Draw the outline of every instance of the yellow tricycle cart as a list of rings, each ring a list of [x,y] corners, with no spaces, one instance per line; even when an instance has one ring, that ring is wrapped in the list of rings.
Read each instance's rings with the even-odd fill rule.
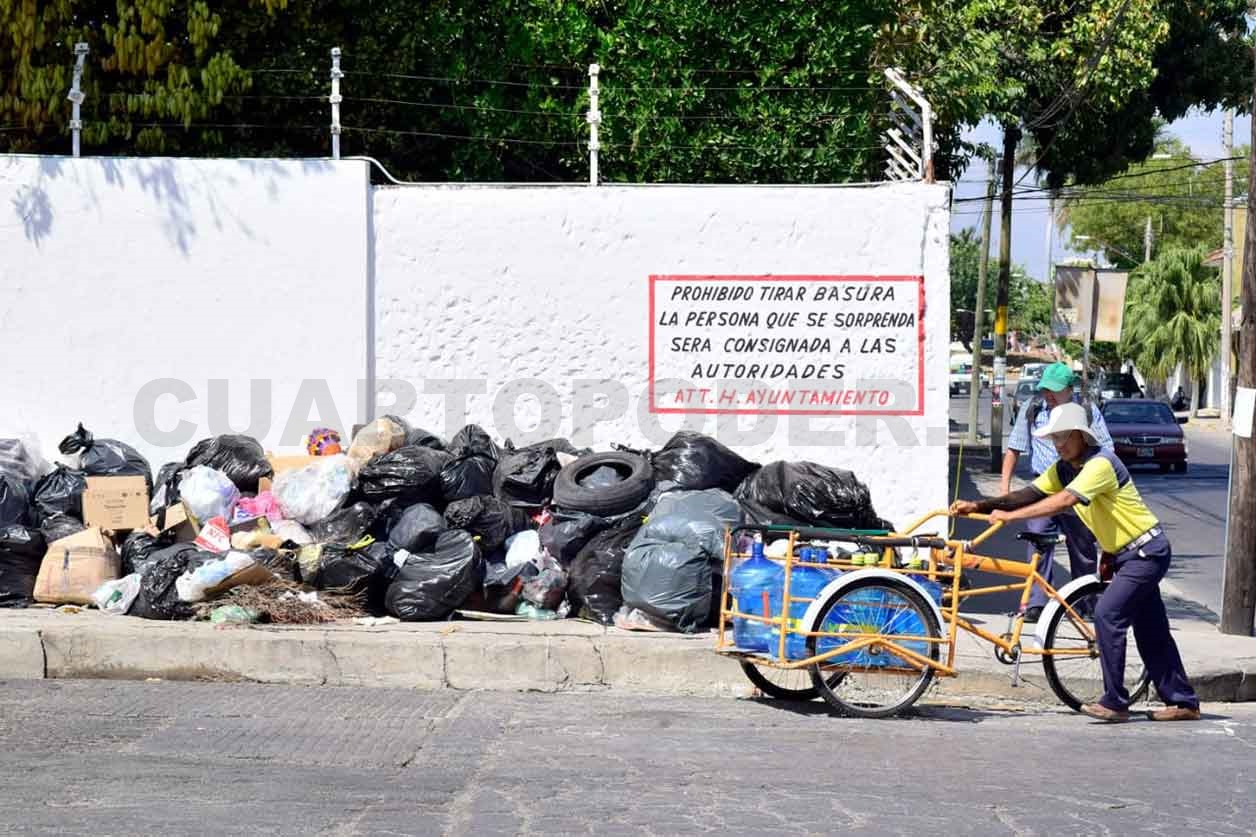
[[[730,529],[725,536],[724,580],[716,652],[738,659],[750,680],[763,692],[776,698],[809,700],[819,696],[841,714],[882,718],[906,710],[921,697],[936,677],[956,676],[956,638],[961,629],[992,644],[996,659],[1012,668],[1012,685],[1018,685],[1023,657],[1040,656],[1047,683],[1063,703],[1076,710],[1102,695],[1102,679],[1093,616],[1096,602],[1107,585],[1095,575],[1081,576],[1057,591],[1037,572],[1041,549],[1062,539],[1028,532],[1017,535],[1037,547],[1030,562],[977,554],[974,550],[1003,526],[980,514],[962,516],[988,524],[978,536],[966,541],[918,531],[930,520],[948,522],[947,510],[927,514],[903,532],[754,525]],[[1019,591],[1020,605],[1002,634],[989,633],[960,614],[961,604],[971,597]],[[1134,702],[1146,693],[1149,679],[1133,642],[1128,643],[1125,684]],[[1048,601],[1027,644],[1024,614],[1034,586],[1044,591]],[[974,588],[963,578],[964,571],[979,571],[1015,580],[1002,584]]]

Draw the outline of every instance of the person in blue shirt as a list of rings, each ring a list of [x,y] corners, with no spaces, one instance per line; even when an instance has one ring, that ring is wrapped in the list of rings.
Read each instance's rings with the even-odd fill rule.
[[[1031,400],[1019,414],[1011,432],[1002,465],[1001,495],[1009,493],[1012,475],[1019,457],[1026,453],[1030,453],[1032,473],[1035,479],[1048,470],[1060,457],[1049,439],[1033,436],[1032,432],[1046,426],[1052,409],[1062,404],[1077,402],[1086,407],[1090,417],[1090,428],[1102,450],[1113,453],[1113,443],[1103,418],[1097,407],[1082,398],[1074,390],[1076,377],[1066,364],[1058,362],[1045,367],[1039,382],[1039,396]],[[1065,536],[1072,577],[1094,572],[1099,550],[1094,536],[1070,509],[1053,516],[1034,518],[1025,521],[1028,531],[1046,534],[1061,534]],[[1026,621],[1036,622],[1046,602],[1046,594],[1035,585],[1026,612]],[[1053,588],[1054,548],[1043,549],[1038,571]],[[1027,560],[1031,558],[1036,548],[1031,543],[1027,549]]]

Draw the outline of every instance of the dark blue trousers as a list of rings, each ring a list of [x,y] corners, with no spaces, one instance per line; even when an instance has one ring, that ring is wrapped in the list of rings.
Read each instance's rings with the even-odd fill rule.
[[[1112,710],[1126,710],[1131,699],[1124,684],[1126,657],[1126,632],[1131,626],[1139,653],[1161,698],[1167,705],[1198,708],[1199,701],[1186,675],[1176,643],[1172,637],[1164,604],[1159,589],[1159,583],[1166,573],[1171,559],[1171,547],[1166,537],[1160,535],[1145,545],[1140,549],[1117,555],[1115,576],[1097,603],[1094,616],[1105,690],[1100,702]]]
[[[1064,534],[1069,557],[1071,578],[1076,578],[1082,575],[1095,572],[1098,553],[1097,543],[1092,533],[1072,510],[1050,517],[1031,518],[1024,522],[1028,531],[1043,534]],[[1048,547],[1042,552],[1037,571],[1049,584],[1058,589],[1059,585],[1054,578],[1054,547]],[[1032,589],[1029,603],[1030,607],[1043,607],[1047,601],[1046,592],[1040,587],[1036,586]],[[1026,561],[1031,560],[1036,548],[1033,544],[1027,544]]]

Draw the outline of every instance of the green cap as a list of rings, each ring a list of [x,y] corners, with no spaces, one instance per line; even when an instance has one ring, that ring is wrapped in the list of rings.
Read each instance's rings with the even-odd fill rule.
[[[1057,362],[1049,365],[1044,369],[1038,384],[1039,389],[1043,389],[1058,392],[1073,385],[1075,377],[1071,369],[1063,362]]]

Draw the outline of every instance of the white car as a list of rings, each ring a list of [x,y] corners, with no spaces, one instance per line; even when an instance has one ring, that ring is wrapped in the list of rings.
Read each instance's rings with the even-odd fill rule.
[[[951,396],[970,394],[971,386],[972,363],[968,362],[952,363],[949,379],[949,392]]]
[[[1040,378],[1044,370],[1048,364],[1042,363],[1026,363],[1021,370],[1021,380],[1027,380]]]

